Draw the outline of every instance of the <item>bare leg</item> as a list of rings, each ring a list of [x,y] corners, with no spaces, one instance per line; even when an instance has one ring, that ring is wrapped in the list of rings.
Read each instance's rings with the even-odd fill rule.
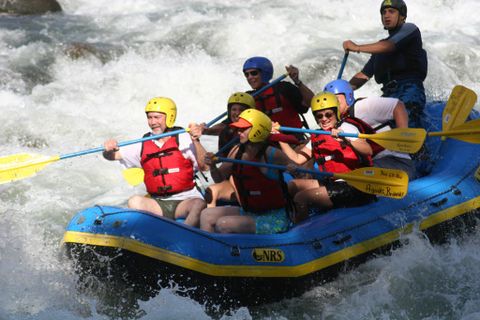
[[[295,213],[292,219],[294,223],[298,223],[308,218],[308,213],[309,203],[303,200],[304,196],[299,197],[298,200],[295,200],[299,194],[306,190],[312,189],[316,189],[320,188],[318,180],[312,179],[295,179],[289,182],[288,187],[289,193],[294,200],[295,209]]]
[[[214,208],[207,208],[202,211],[200,217],[200,229],[210,232],[214,232],[216,225],[218,219],[225,216],[238,216],[240,213],[240,207],[216,207]]]
[[[229,181],[225,181],[210,185],[206,190],[205,200],[207,201],[207,208],[215,207],[218,199],[228,200],[228,201],[232,199],[232,195],[234,196],[234,189]]]
[[[288,184],[288,189],[289,193],[293,198],[299,191],[320,187],[318,180],[314,179],[293,179],[295,180],[291,180]]]
[[[185,224],[195,227],[199,227],[200,223],[200,214],[202,210],[206,208],[206,203],[203,199],[199,198],[190,198],[180,202],[175,211],[175,218],[186,218]]]
[[[256,226],[255,221],[252,217],[248,216],[223,216],[218,219],[215,227],[215,231],[219,233],[256,233]]]
[[[333,207],[333,203],[331,201],[327,191],[325,187],[321,185],[321,187],[304,190],[300,191],[295,195],[294,200],[295,206],[299,215],[308,215],[308,207],[314,207],[322,209],[329,209]]]
[[[131,197],[128,201],[128,207],[133,209],[146,211],[150,212],[159,216],[163,216],[163,213],[161,208],[158,204],[154,199],[149,198],[142,196],[136,195]]]

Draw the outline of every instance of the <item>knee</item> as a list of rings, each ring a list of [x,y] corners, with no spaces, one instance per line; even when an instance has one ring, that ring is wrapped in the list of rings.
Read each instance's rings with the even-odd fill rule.
[[[295,180],[291,180],[288,184],[287,186],[288,190],[289,193],[292,197],[296,195],[298,191],[298,187],[296,182]]]
[[[215,218],[213,214],[211,213],[211,209],[207,208],[208,209],[203,209],[200,213],[200,225],[201,229],[206,230],[215,225]]]
[[[293,198],[293,201],[296,203],[294,204],[308,206],[309,204],[310,197],[309,193],[304,191],[299,191],[301,192],[297,192]]]
[[[205,200],[198,198],[197,198],[193,200],[193,202],[192,207],[196,209],[196,211],[200,212],[201,211],[207,207]]]
[[[220,233],[233,233],[234,231],[234,229],[230,219],[227,217],[222,217],[217,220],[215,226],[215,232]]]
[[[142,203],[144,198],[143,196],[135,195],[131,197],[130,197],[128,201],[128,207],[134,209],[142,209]]]

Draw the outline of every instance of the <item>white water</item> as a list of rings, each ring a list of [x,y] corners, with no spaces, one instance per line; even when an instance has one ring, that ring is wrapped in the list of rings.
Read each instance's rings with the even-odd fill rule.
[[[248,56],[263,55],[272,59],[276,69],[275,77],[283,73],[284,64],[294,64],[300,68],[302,80],[315,91],[320,91],[325,83],[336,77],[342,57],[341,43],[345,38],[364,43],[386,36],[380,24],[377,1],[365,0],[304,1],[294,0],[268,1],[247,1],[63,0],[64,14],[39,17],[0,17],[0,156],[23,152],[50,155],[63,154],[99,146],[109,137],[125,140],[137,138],[147,130],[143,108],[149,98],[159,95],[172,97],[180,108],[176,124],[185,125],[192,121],[209,121],[225,110],[226,99],[232,92],[249,89],[240,70],[243,62]],[[66,225],[75,212],[95,204],[120,205],[135,191],[122,180],[119,167],[96,154],[52,163],[36,176],[0,186],[0,319],[105,319],[99,299],[76,291],[76,278],[67,261],[60,260],[59,245]],[[265,307],[235,310],[223,319],[480,319],[479,230],[473,234],[445,246],[432,246],[419,235],[410,236],[410,244],[387,257],[378,258],[328,284],[318,287],[301,297]],[[480,22],[478,1],[409,0],[409,19],[420,27],[429,56],[429,74],[426,83],[428,100],[446,99],[454,85],[463,84],[480,94]],[[166,289],[157,297],[140,303],[141,319],[210,318],[201,306]],[[72,59],[67,53],[73,43],[87,43],[97,48],[95,53]],[[361,68],[368,56],[351,54],[343,76],[348,78]],[[372,81],[359,92],[358,96],[380,94],[379,87]],[[216,141],[207,138],[206,147],[213,149]]]

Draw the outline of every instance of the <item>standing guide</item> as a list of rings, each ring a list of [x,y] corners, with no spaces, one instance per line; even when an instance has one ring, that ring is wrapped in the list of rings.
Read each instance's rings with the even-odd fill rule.
[[[414,23],[406,23],[407,7],[403,0],[383,0],[380,9],[382,24],[389,34],[387,38],[374,43],[359,45],[348,39],[343,44],[343,48],[349,51],[370,53],[371,57],[360,72],[353,76],[350,82],[354,90],[359,88],[374,76],[377,83],[382,85],[383,96],[397,98],[404,103],[409,113],[410,127],[422,127],[423,111],[426,101],[423,83],[427,74],[427,54],[422,45],[421,31]]]

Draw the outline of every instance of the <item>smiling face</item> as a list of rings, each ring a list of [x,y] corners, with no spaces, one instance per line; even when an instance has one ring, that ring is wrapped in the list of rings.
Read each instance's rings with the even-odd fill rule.
[[[382,25],[383,23],[385,29],[388,30],[392,30],[399,26],[400,25],[405,22],[405,17],[400,16],[400,12],[396,9],[391,7],[388,7],[382,10]]]
[[[328,108],[330,109],[326,109],[315,112],[314,117],[318,124],[321,128],[323,130],[329,131],[335,127],[338,121],[336,116],[336,112],[335,108]]]
[[[256,69],[246,69],[245,71],[244,69],[244,74],[247,80],[252,89],[257,90],[255,89],[260,89],[262,86],[261,74],[260,70]]]
[[[230,105],[230,119],[232,123],[235,122],[237,122],[239,120],[239,116],[241,113],[242,112],[247,109],[247,107],[241,104],[240,104],[235,103]]]
[[[154,112],[148,112],[147,114],[147,118],[148,124],[151,129],[153,134],[160,134],[164,132],[165,132],[166,126],[166,116],[164,113]]]

